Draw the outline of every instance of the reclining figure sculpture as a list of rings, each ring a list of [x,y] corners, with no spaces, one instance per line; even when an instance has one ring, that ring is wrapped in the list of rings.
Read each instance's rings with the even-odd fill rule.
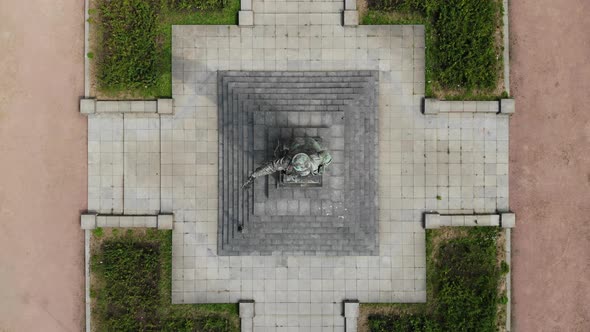
[[[309,176],[320,175],[324,173],[326,167],[332,162],[332,158],[329,152],[321,146],[314,138],[306,137],[299,137],[294,139],[290,144],[281,146],[280,142],[275,151],[275,159],[264,163],[252,172],[242,187],[244,189],[252,185],[256,178],[272,174],[278,172],[283,172],[285,181],[292,182],[297,182],[298,180]]]

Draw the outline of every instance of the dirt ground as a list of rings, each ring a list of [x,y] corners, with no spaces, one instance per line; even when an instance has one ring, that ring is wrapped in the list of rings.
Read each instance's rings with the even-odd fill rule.
[[[81,331],[83,327],[83,235],[79,226],[79,214],[86,206],[86,119],[78,113],[78,101],[83,92],[83,0],[1,0],[0,8],[0,331]]]
[[[516,331],[590,331],[590,108],[590,40],[587,35],[590,30],[590,2],[586,0],[521,0],[511,2],[511,63],[512,93],[515,97],[517,110],[511,121],[510,169],[510,205],[517,215],[517,227],[513,235],[513,322]]]

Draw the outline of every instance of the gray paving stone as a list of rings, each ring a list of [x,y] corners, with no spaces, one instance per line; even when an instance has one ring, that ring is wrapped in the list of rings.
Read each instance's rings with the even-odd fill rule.
[[[157,228],[160,229],[166,230],[171,229],[173,229],[174,215],[172,214],[159,214],[157,217]]]
[[[96,100],[94,99],[93,99],[84,98],[80,99],[80,113],[87,115],[87,114],[91,114],[95,113],[96,109]]]
[[[85,230],[89,230],[94,229],[97,227],[96,222],[96,214],[82,214],[81,217],[81,228]]]
[[[504,228],[514,228],[516,225],[516,221],[515,214],[513,213],[502,213],[500,216],[501,226]]]

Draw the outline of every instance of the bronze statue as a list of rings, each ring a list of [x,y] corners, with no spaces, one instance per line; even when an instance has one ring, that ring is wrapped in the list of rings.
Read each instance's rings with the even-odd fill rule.
[[[332,158],[330,154],[326,149],[322,148],[316,139],[308,137],[297,137],[290,144],[281,146],[281,143],[275,150],[275,160],[266,162],[254,170],[241,188],[247,188],[253,183],[256,178],[278,172],[283,172],[285,181],[292,182],[296,182],[300,179],[310,176],[320,175],[324,173],[326,167],[332,162]]]

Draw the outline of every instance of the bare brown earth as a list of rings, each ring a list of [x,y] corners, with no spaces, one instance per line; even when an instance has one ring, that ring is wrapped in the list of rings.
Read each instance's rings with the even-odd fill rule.
[[[513,236],[513,322],[516,331],[590,331],[590,82],[590,16],[590,2],[586,0],[521,0],[511,2],[511,65],[512,93],[515,97],[517,110],[511,121],[510,170],[510,205],[517,215],[517,227]]]
[[[86,206],[86,119],[78,113],[77,103],[83,92],[83,0],[1,0],[0,5],[0,331],[81,331],[83,327],[83,235],[79,226],[79,214]]]

